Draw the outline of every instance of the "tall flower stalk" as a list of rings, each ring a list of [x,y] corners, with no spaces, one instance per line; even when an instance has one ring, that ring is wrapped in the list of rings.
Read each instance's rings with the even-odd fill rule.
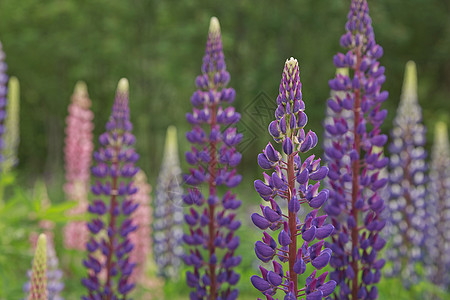
[[[2,158],[4,143],[3,138],[3,134],[5,130],[4,126],[5,126],[4,122],[5,122],[6,115],[7,97],[8,91],[7,87],[8,81],[8,77],[6,73],[7,68],[7,64],[5,62],[5,54],[3,51],[1,41],[0,43],[0,167],[2,167],[3,156]],[[1,175],[2,170],[0,170],[0,179]]]
[[[444,122],[437,122],[435,129],[435,133],[434,142],[432,150],[430,172],[430,179],[428,187],[427,210],[428,212],[428,227],[426,240],[427,252],[427,271],[430,280],[436,284],[448,289],[450,285],[450,276],[449,272],[450,266],[450,257],[449,253],[450,247],[450,154],[447,126]]]
[[[133,243],[134,247],[130,254],[130,260],[137,264],[131,278],[134,282],[144,282],[148,262],[152,247],[151,234],[152,213],[150,192],[151,194],[151,186],[148,184],[146,174],[141,170],[134,176],[134,185],[138,190],[133,199],[135,204],[139,205],[132,215],[132,217],[138,227],[136,231],[130,233],[130,241]]]
[[[180,185],[181,179],[181,171],[179,163],[179,158],[177,138],[177,132],[175,126],[170,126],[167,130],[163,159],[157,185],[153,227],[154,229],[154,253],[158,271],[158,275],[165,278],[177,278],[183,252],[182,249],[182,238],[183,234],[182,227],[183,220],[182,197],[183,192]]]
[[[101,299],[105,300],[120,299],[126,299],[128,294],[133,288],[135,284],[129,279],[136,264],[129,260],[130,253],[134,246],[128,235],[137,229],[131,216],[138,206],[133,199],[137,189],[134,185],[132,179],[140,169],[134,166],[139,157],[133,147],[136,138],[131,134],[132,124],[130,120],[128,98],[128,80],[124,78],[119,81],[115,100],[109,120],[106,125],[106,132],[99,137],[100,147],[98,151],[93,154],[96,164],[92,169],[92,175],[97,178],[91,189],[95,198],[89,206],[88,210],[92,215],[92,219],[87,225],[91,235],[86,247],[88,251],[88,258],[84,260],[84,264],[88,270],[88,276],[81,281],[88,291],[88,296],[83,296],[82,299]],[[101,271],[104,276],[100,276]]]
[[[392,244],[386,252],[388,259],[393,267],[386,271],[389,276],[401,276],[406,287],[418,281],[417,262],[423,258],[422,250],[426,226],[425,217],[426,176],[427,166],[425,161],[427,153],[424,149],[426,129],[422,123],[422,114],[417,95],[417,78],[415,62],[409,61],[406,66],[403,88],[400,102],[394,122],[394,128],[391,133],[392,142],[389,147],[390,154],[389,195],[389,236]]]
[[[38,240],[33,262],[32,272],[31,277],[31,285],[28,300],[48,300],[47,287],[47,239],[45,234],[40,234]]]
[[[189,226],[189,231],[182,236],[190,251],[184,258],[185,263],[195,269],[187,272],[187,283],[193,290],[190,295],[190,299],[226,299],[230,300],[238,298],[238,290],[233,287],[241,277],[232,269],[240,263],[241,258],[235,255],[235,251],[240,242],[235,233],[241,224],[233,210],[237,209],[241,203],[230,190],[240,183],[242,177],[236,173],[236,167],[242,158],[235,148],[242,138],[233,125],[239,121],[240,115],[228,104],[234,101],[235,95],[234,89],[226,87],[229,81],[230,76],[226,69],[222,47],[220,26],[217,18],[211,18],[205,53],[201,70],[202,74],[197,77],[196,82],[198,90],[193,94],[191,101],[194,107],[193,112],[187,114],[187,119],[193,129],[186,134],[188,141],[193,144],[192,149],[186,153],[186,161],[192,165],[188,174],[184,174],[184,181],[191,186],[183,197],[184,203],[191,206],[184,219]],[[225,192],[223,196],[219,197],[219,188]]]
[[[254,213],[251,217],[254,224],[259,228],[263,230],[269,229],[274,232],[278,232],[278,242],[265,230],[261,241],[257,241],[255,245],[256,256],[264,263],[272,261],[273,271],[260,266],[262,277],[254,275],[251,279],[252,284],[270,300],[280,290],[286,294],[284,299],[321,299],[329,295],[333,292],[336,285],[334,281],[325,282],[328,271],[316,277],[318,270],[322,269],[329,263],[331,256],[331,250],[323,247],[325,238],[329,236],[334,229],[332,225],[324,223],[327,216],[318,214],[319,210],[328,198],[328,189],[319,191],[320,181],[325,178],[328,172],[328,168],[320,165],[320,160],[313,155],[301,160],[300,153],[306,153],[317,145],[317,135],[312,131],[305,133],[304,128],[307,122],[307,116],[304,111],[305,107],[302,96],[298,62],[295,58],[291,58],[285,63],[277,101],[278,106],[275,113],[276,120],[272,121],[269,126],[269,131],[276,143],[281,143],[285,158],[274,148],[270,142],[258,156],[258,163],[262,169],[273,171],[271,175],[264,172],[264,181],[258,179],[254,183],[255,189],[264,200],[268,202],[267,206],[261,205],[262,214]],[[316,269],[307,276],[305,287],[298,287],[298,276],[304,274],[308,262]],[[309,210],[313,208],[305,217],[304,222],[299,219],[300,210]],[[288,270],[283,271],[283,266],[274,259],[277,258],[282,263],[288,263]],[[285,202],[288,211],[282,211],[278,202]]]
[[[46,251],[47,257],[47,268],[46,272],[47,284],[47,298],[44,300],[63,300],[60,294],[64,287],[62,280],[63,273],[59,268],[59,263],[54,247],[52,239],[47,239],[47,247]],[[32,269],[27,274],[30,281],[25,284],[23,288],[26,295],[30,294],[32,283]]]
[[[339,293],[335,293],[335,299],[376,299],[378,292],[375,284],[379,282],[385,261],[376,257],[385,244],[385,240],[378,234],[386,224],[381,215],[385,206],[384,201],[380,196],[380,191],[388,182],[379,172],[388,165],[388,160],[380,149],[387,142],[387,136],[380,133],[380,127],[388,112],[379,107],[387,99],[388,93],[380,88],[385,79],[384,68],[377,62],[383,53],[382,48],[376,44],[369,14],[367,0],[352,0],[345,33],[340,40],[341,46],[346,49],[347,53],[338,53],[333,60],[336,68],[349,68],[349,76],[340,74],[328,82],[333,91],[342,93],[342,96],[336,95],[327,102],[332,112],[332,119],[326,122],[325,129],[331,137],[331,143],[325,147],[325,156],[329,164],[329,170],[327,184],[330,190],[330,198],[325,210],[331,217],[335,229],[330,246],[334,253],[330,263],[334,270],[329,276],[339,284]],[[349,117],[347,111],[351,112]]]
[[[88,189],[90,178],[90,170],[93,147],[93,135],[92,133],[94,126],[92,121],[94,116],[90,109],[91,101],[89,98],[86,84],[80,81],[76,84],[68,110],[69,114],[66,119],[66,135],[64,153],[65,151],[65,161],[66,183],[64,187],[67,200],[77,201],[77,206],[69,212],[69,216],[76,216],[86,212],[88,205]],[[89,234],[85,221],[71,221],[64,227],[64,243],[66,248],[71,249],[83,250],[88,239]]]
[[[156,266],[154,262],[152,247],[153,245],[152,236],[153,210],[151,204],[152,200],[151,195],[152,186],[147,182],[146,174],[141,170],[133,178],[135,186],[138,190],[132,199],[139,205],[132,215],[132,217],[138,227],[137,230],[130,234],[130,240],[135,245],[130,254],[130,260],[136,263],[136,267],[131,276],[131,280],[140,286],[140,292],[134,293],[133,298],[150,300],[159,298],[161,294],[162,290],[163,281],[155,276]]]
[[[2,168],[1,168],[4,173],[8,172],[14,168],[18,162],[18,149],[20,138],[20,129],[19,124],[20,116],[19,118],[20,106],[20,91],[19,82],[16,77],[10,77],[8,85],[8,103],[5,124],[4,142]]]
[[[39,223],[39,229],[42,231],[46,238],[47,250],[46,248],[47,262],[47,269],[46,273],[47,281],[47,294],[48,300],[61,300],[63,299],[60,294],[64,288],[64,284],[62,281],[63,272],[59,269],[59,263],[54,246],[54,232],[55,222],[48,220],[41,220]],[[34,201],[40,201],[40,210],[45,211],[51,207],[51,203],[47,192],[47,188],[45,182],[38,180],[35,184],[33,194]],[[26,274],[29,278],[29,282],[25,283],[23,287],[24,292],[28,295],[30,294],[32,272],[31,270]],[[39,240],[39,236],[37,232],[32,232],[30,235],[30,241],[33,248],[36,248]]]

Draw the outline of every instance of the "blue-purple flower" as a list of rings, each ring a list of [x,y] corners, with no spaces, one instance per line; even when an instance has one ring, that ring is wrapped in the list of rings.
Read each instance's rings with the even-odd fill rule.
[[[435,129],[435,136],[431,155],[430,174],[430,178],[428,186],[427,209],[427,221],[428,225],[427,229],[426,240],[427,260],[426,258],[427,275],[432,282],[444,288],[448,289],[450,285],[450,257],[449,253],[450,247],[450,149],[448,137],[447,125],[442,122],[437,122]]]
[[[1,41],[0,44],[0,163],[3,159],[2,156],[3,144],[4,142],[2,137],[5,130],[4,124],[6,117],[7,94],[8,77],[6,73],[7,65],[4,60],[5,60],[5,54],[3,51]],[[0,171],[0,179],[1,177],[1,170]]]
[[[385,79],[384,69],[377,60],[383,55],[382,47],[376,44],[369,14],[367,0],[352,0],[345,33],[340,40],[340,44],[348,52],[335,54],[333,61],[337,68],[349,68],[349,75],[338,73],[335,78],[329,81],[330,88],[336,92],[328,102],[330,115],[325,124],[325,129],[330,138],[325,147],[325,154],[329,169],[327,184],[330,190],[329,200],[325,210],[331,217],[335,229],[331,243],[326,243],[334,252],[330,263],[334,270],[329,276],[338,283],[339,291],[334,295],[340,299],[375,299],[378,294],[375,284],[379,282],[385,261],[376,257],[386,243],[379,233],[384,227],[386,222],[381,216],[385,206],[379,191],[386,185],[387,179],[379,172],[386,167],[389,161],[383,154],[382,148],[387,141],[387,135],[381,134],[380,127],[387,114],[387,110],[381,109],[381,104],[388,98],[388,93],[380,88]]]
[[[133,184],[133,178],[139,170],[135,165],[139,157],[133,147],[136,138],[131,133],[132,125],[130,121],[128,99],[128,81],[124,78],[119,81],[115,100],[110,118],[106,125],[106,132],[99,136],[100,147],[98,151],[94,153],[95,165],[92,169],[92,175],[97,178],[91,188],[93,199],[88,209],[92,216],[87,226],[92,235],[87,243],[88,257],[83,262],[88,271],[88,276],[81,281],[88,291],[88,296],[83,296],[82,299],[123,299],[133,288],[135,284],[129,280],[135,264],[128,259],[133,246],[128,234],[137,229],[131,216],[138,206],[133,200],[132,195],[138,191]]]
[[[187,113],[187,119],[193,129],[185,134],[192,147],[186,154],[186,161],[192,166],[184,177],[184,182],[191,186],[183,197],[184,203],[191,206],[185,216],[185,221],[189,227],[189,231],[184,234],[183,239],[188,246],[190,252],[184,255],[184,261],[188,266],[192,266],[194,270],[186,273],[187,283],[193,290],[190,294],[190,299],[218,299],[235,300],[238,295],[238,290],[234,288],[240,277],[233,269],[240,263],[241,257],[235,255],[235,251],[239,244],[239,237],[234,234],[241,224],[235,212],[242,202],[230,191],[240,183],[242,177],[235,170],[241,159],[241,155],[236,149],[236,145],[242,140],[242,135],[238,133],[233,125],[239,121],[240,116],[233,107],[228,104],[234,101],[235,93],[234,89],[226,87],[230,79],[230,75],[226,70],[221,38],[220,26],[217,18],[211,18],[206,50],[201,70],[202,74],[197,77],[196,81],[197,91],[193,94],[191,101],[194,107],[192,113]]]
[[[167,130],[166,140],[163,159],[157,185],[153,227],[154,229],[154,253],[159,275],[165,278],[178,278],[178,272],[181,262],[181,257],[183,253],[182,246],[182,239],[183,233],[181,225],[183,221],[182,195],[183,191],[180,185],[181,179],[181,170],[179,164],[179,159],[177,137],[177,132],[175,126],[170,126]]]
[[[276,119],[269,124],[269,131],[276,142],[282,144],[282,156],[270,142],[258,156],[257,160],[260,167],[271,172],[264,173],[264,180],[255,180],[254,186],[261,198],[267,201],[267,205],[261,205],[261,212],[252,214],[251,219],[256,226],[264,231],[262,240],[255,243],[255,254],[264,263],[273,263],[272,271],[260,266],[261,276],[251,276],[251,283],[270,300],[279,290],[285,293],[284,299],[321,299],[329,296],[334,290],[336,285],[335,281],[326,281],[328,271],[318,275],[316,270],[321,270],[329,263],[332,252],[330,248],[323,248],[324,241],[334,230],[333,225],[325,223],[327,215],[320,215],[319,210],[328,199],[328,189],[319,190],[320,182],[327,176],[328,168],[319,164],[321,160],[313,155],[301,160],[300,153],[305,153],[316,146],[318,141],[316,134],[312,131],[305,132],[304,128],[307,122],[307,116],[304,111],[305,107],[302,96],[298,62],[293,57],[285,62],[277,102],[278,106],[275,113]],[[306,283],[304,287],[298,287],[298,275],[306,276]],[[299,212],[306,208],[311,209],[304,219],[300,221]],[[315,268],[311,274],[304,274],[309,263]],[[283,269],[283,263],[289,264]],[[269,229],[274,232],[271,236]]]
[[[415,62],[409,61],[406,66],[403,88],[400,102],[394,122],[394,127],[391,133],[391,142],[389,146],[390,157],[389,188],[389,224],[385,236],[391,239],[391,245],[386,251],[387,258],[391,262],[385,273],[390,276],[400,276],[406,286],[416,283],[418,279],[417,262],[423,259],[423,245],[426,226],[425,202],[426,192],[427,169],[426,158],[427,154],[424,148],[426,129],[422,123],[422,114],[417,95],[417,79]]]

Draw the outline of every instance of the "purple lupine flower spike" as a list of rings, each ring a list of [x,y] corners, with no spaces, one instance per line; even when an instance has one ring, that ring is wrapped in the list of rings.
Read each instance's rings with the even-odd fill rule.
[[[387,257],[391,264],[386,271],[387,276],[400,276],[407,288],[418,281],[417,264],[423,257],[422,249],[425,231],[425,216],[426,176],[427,166],[425,161],[427,154],[424,149],[426,129],[422,123],[422,114],[417,95],[417,79],[415,62],[409,61],[406,66],[403,88],[400,102],[394,122],[394,128],[391,133],[392,141],[388,148],[391,154],[390,161],[389,188],[389,224],[388,228],[389,234],[384,236],[392,238],[392,244],[386,252]]]
[[[351,75],[337,74],[335,78],[329,81],[330,88],[337,93],[328,101],[331,117],[326,121],[325,128],[330,138],[325,147],[325,156],[329,164],[328,178],[326,182],[330,190],[330,198],[324,210],[330,215],[335,228],[331,244],[326,243],[333,251],[331,265],[335,270],[329,275],[339,285],[339,292],[334,293],[337,299],[376,299],[378,293],[375,284],[379,282],[381,275],[381,269],[384,265],[384,259],[377,259],[377,253],[385,246],[385,241],[379,233],[385,225],[382,215],[385,205],[380,193],[388,180],[379,172],[387,166],[389,160],[383,156],[382,148],[387,140],[387,136],[380,133],[380,127],[388,112],[379,108],[389,94],[380,88],[385,79],[384,69],[377,60],[382,56],[383,50],[375,41],[366,0],[352,0],[345,33],[340,40],[341,46],[346,49],[347,53],[339,53],[332,59],[337,68],[348,68]]]
[[[134,246],[129,237],[129,233],[137,229],[131,216],[137,207],[133,200],[133,196],[137,191],[132,179],[140,169],[134,166],[139,157],[133,147],[135,139],[131,132],[132,126],[129,117],[128,94],[128,81],[124,78],[119,81],[115,100],[110,118],[106,125],[106,132],[99,137],[100,149],[93,155],[96,163],[92,170],[92,175],[97,178],[91,189],[94,199],[87,210],[93,215],[87,226],[92,235],[86,245],[88,252],[88,258],[84,260],[84,264],[88,270],[88,276],[81,281],[88,291],[88,296],[83,296],[82,299],[124,299],[133,288],[135,284],[130,279],[135,263],[129,260],[130,253]]]
[[[432,282],[444,288],[450,287],[450,276],[449,272],[450,266],[450,254],[449,256],[450,234],[450,149],[448,137],[447,125],[442,122],[437,122],[435,129],[435,137],[431,155],[430,174],[430,179],[428,187],[427,207],[428,219],[428,227],[426,236],[427,258],[427,275]]]
[[[190,295],[190,300],[201,299],[220,299],[235,300],[238,295],[238,290],[234,288],[240,277],[233,269],[240,263],[241,257],[235,255],[235,251],[239,244],[239,237],[234,234],[241,224],[233,210],[237,209],[241,203],[230,190],[241,182],[241,176],[236,173],[236,167],[241,159],[241,155],[236,149],[236,145],[242,140],[242,135],[238,133],[233,125],[239,121],[240,115],[236,113],[233,107],[226,105],[234,100],[235,92],[233,88],[226,88],[230,76],[226,69],[222,47],[220,27],[218,18],[211,18],[206,50],[201,70],[202,74],[197,77],[196,82],[198,89],[192,96],[193,112],[187,114],[187,121],[192,124],[192,130],[187,133],[187,138],[193,145],[192,150],[186,153],[186,161],[192,165],[188,174],[184,174],[184,181],[191,186],[183,197],[184,203],[193,207],[185,215],[185,220],[189,227],[189,232],[184,233],[183,240],[189,247],[189,253],[183,257],[186,264],[193,267],[193,272],[187,272],[187,283],[193,290]],[[220,196],[218,191],[219,187],[223,190],[227,190],[224,195]],[[207,253],[201,254],[204,248]]]
[[[3,51],[1,41],[0,44],[0,163],[3,159],[2,155],[3,145],[4,142],[2,137],[4,132],[5,132],[4,128],[4,124],[6,117],[7,92],[8,78],[7,73],[6,75],[7,65],[5,62],[5,54]],[[0,170],[0,179],[1,177],[2,170]]]
[[[170,278],[174,279],[178,278],[178,272],[181,262],[181,257],[183,253],[182,246],[182,240],[183,232],[182,227],[183,219],[182,196],[183,192],[180,185],[181,179],[181,171],[179,163],[179,158],[177,136],[177,131],[174,126],[170,126],[167,131],[163,160],[157,184],[153,227],[154,229],[154,249],[155,259],[158,269],[158,275],[165,278]]]
[[[257,241],[255,245],[256,256],[265,263],[272,262],[274,270],[268,270],[261,266],[261,277],[255,275],[251,277],[252,284],[270,300],[280,290],[286,294],[284,298],[289,300],[304,299],[321,299],[329,296],[334,290],[336,284],[333,280],[325,282],[328,271],[318,275],[316,270],[321,270],[329,263],[331,256],[331,249],[323,248],[324,240],[333,232],[334,228],[331,224],[324,224],[327,216],[318,214],[319,210],[328,198],[328,190],[324,189],[319,191],[320,180],[324,179],[328,172],[328,168],[320,165],[320,158],[316,159],[313,154],[302,161],[299,154],[304,153],[315,147],[318,141],[315,133],[311,131],[305,132],[304,128],[306,124],[305,104],[302,99],[301,84],[299,74],[299,67],[296,59],[292,58],[285,63],[277,101],[278,107],[275,114],[276,119],[269,126],[269,131],[277,143],[281,143],[286,159],[269,143],[258,157],[258,163],[264,170],[270,170],[271,174],[264,173],[264,181],[258,179],[254,183],[255,189],[264,200],[268,202],[267,206],[261,205],[261,213],[254,213],[251,217],[254,224],[259,228],[263,230],[269,229],[276,233],[273,238],[268,232],[264,231],[262,241]],[[301,207],[313,208],[305,217],[303,221],[298,218]],[[298,287],[298,275],[306,276],[306,283],[304,287]],[[311,274],[304,274],[309,263],[315,268]],[[282,263],[288,262],[288,270],[284,270],[282,265],[274,259],[277,258]],[[287,208],[284,212],[281,208],[283,202]]]

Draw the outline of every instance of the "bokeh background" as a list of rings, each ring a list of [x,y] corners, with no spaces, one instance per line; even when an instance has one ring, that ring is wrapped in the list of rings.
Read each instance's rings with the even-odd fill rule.
[[[183,135],[189,127],[184,116],[191,109],[190,98],[195,89],[194,81],[200,70],[210,17],[217,16],[221,23],[225,56],[232,86],[236,91],[235,107],[242,115],[241,131],[246,135],[242,162],[238,169],[245,175],[239,193],[244,203],[243,214],[248,216],[259,200],[252,187],[252,181],[262,175],[256,163],[256,156],[269,139],[269,134],[260,124],[268,124],[267,105],[275,101],[285,59],[293,56],[299,60],[304,99],[309,120],[308,127],[321,135],[326,100],[329,94],[328,81],[335,71],[332,61],[333,54],[340,50],[339,39],[343,32],[350,0],[249,1],[245,0],[211,1],[89,0],[0,0],[0,38],[5,52],[9,75],[17,76],[21,84],[21,137],[16,184],[24,189],[30,188],[37,178],[44,179],[49,188],[50,198],[56,203],[65,202],[62,189],[63,177],[63,152],[65,119],[73,88],[77,80],[86,81],[93,104],[96,139],[103,130],[112,105],[116,84],[121,77],[129,78],[131,115],[137,140],[137,150],[141,155],[140,165],[147,173],[151,184],[155,185],[161,162],[166,128],[174,124],[179,130],[180,155],[189,147]],[[417,62],[419,85],[419,101],[423,108],[425,126],[429,127],[427,148],[430,149],[433,126],[438,119],[450,123],[450,0],[369,0],[369,6],[377,42],[385,49],[381,62],[386,68],[386,82],[383,87],[391,94],[384,107],[390,110],[382,131],[388,134],[399,100],[405,63],[409,60]],[[244,243],[241,251],[249,252],[254,241],[253,228],[249,225],[240,231],[243,236],[251,236],[248,245]],[[68,300],[78,293],[76,275],[69,285]],[[244,262],[245,272],[252,274],[252,260]],[[248,276],[243,273],[241,286],[249,286]],[[321,153],[320,145],[315,152]]]

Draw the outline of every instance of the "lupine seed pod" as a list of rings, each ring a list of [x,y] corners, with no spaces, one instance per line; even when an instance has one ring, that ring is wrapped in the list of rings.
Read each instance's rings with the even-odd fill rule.
[[[115,100],[109,120],[106,125],[106,132],[99,136],[100,147],[98,151],[93,154],[96,164],[92,169],[92,175],[97,178],[91,189],[94,199],[89,205],[88,211],[93,215],[87,226],[92,235],[86,245],[88,256],[83,262],[88,271],[88,277],[83,279],[82,283],[88,289],[88,296],[82,296],[84,300],[103,299],[109,300],[116,299],[125,299],[135,284],[129,279],[136,264],[130,260],[129,256],[134,246],[129,238],[129,234],[138,228],[131,216],[138,206],[133,199],[137,189],[134,185],[132,179],[140,169],[134,165],[140,156],[134,150],[135,137],[131,134],[132,124],[129,119],[128,88],[128,80],[124,78],[119,81]],[[104,279],[100,277],[100,272],[104,273]]]
[[[69,114],[66,119],[65,159],[66,183],[64,187],[66,195],[66,199],[78,202],[77,206],[69,211],[68,215],[73,216],[82,214],[87,211],[88,203],[88,189],[90,178],[90,170],[93,147],[93,135],[92,133],[94,126],[92,121],[94,116],[90,109],[91,101],[89,98],[86,84],[80,81],[76,84],[68,110]],[[64,244],[67,249],[72,249],[83,250],[88,239],[89,233],[86,226],[86,222],[82,221],[70,221],[64,228]]]
[[[135,186],[138,190],[133,199],[135,205],[138,205],[137,209],[133,212],[132,217],[135,223],[138,227],[136,231],[130,233],[130,240],[134,247],[130,254],[130,260],[136,264],[136,267],[131,276],[131,281],[140,283],[146,281],[146,276],[147,262],[148,262],[152,247],[151,234],[152,213],[150,192],[151,194],[151,186],[148,184],[146,174],[141,170],[135,175],[134,180]]]
[[[390,158],[389,191],[389,224],[388,228],[391,245],[386,252],[387,257],[393,267],[386,271],[388,276],[400,276],[407,288],[419,280],[416,268],[417,262],[423,259],[422,249],[424,240],[426,219],[425,211],[426,179],[427,166],[425,161],[427,154],[424,148],[426,130],[422,122],[422,114],[417,95],[417,79],[415,62],[409,61],[406,66],[403,88],[400,102],[394,122],[394,128],[391,133],[392,142],[389,146]]]
[[[47,239],[45,234],[40,234],[38,240],[36,249],[34,257],[31,278],[31,285],[28,300],[48,300],[47,287]]]
[[[16,77],[11,77],[9,81],[8,88],[8,101],[6,118],[5,123],[5,131],[3,140],[4,142],[2,167],[2,171],[6,173],[16,166],[18,162],[18,149],[20,138],[19,118],[20,104],[20,91],[19,82]]]
[[[201,70],[202,74],[197,77],[196,82],[198,90],[192,95],[193,112],[187,114],[187,119],[193,129],[186,134],[188,141],[193,144],[192,149],[186,153],[186,161],[192,165],[188,174],[184,174],[184,182],[191,186],[183,197],[184,203],[191,206],[184,219],[189,226],[189,232],[185,233],[183,238],[190,251],[184,258],[186,264],[193,267],[193,272],[187,271],[187,283],[193,290],[190,294],[190,300],[197,300],[204,299],[213,300],[219,299],[234,300],[238,295],[238,290],[234,288],[240,277],[233,269],[240,263],[241,257],[234,254],[240,242],[235,232],[242,225],[233,211],[242,204],[230,190],[235,187],[241,182],[242,177],[236,173],[236,167],[241,159],[241,155],[236,149],[236,145],[242,140],[242,135],[238,133],[233,125],[239,121],[240,116],[232,106],[227,106],[235,99],[235,91],[231,88],[226,88],[230,78],[226,68],[222,46],[220,26],[217,18],[211,18],[205,53]],[[225,190],[221,197],[218,190]]]
[[[251,216],[253,223],[259,228],[263,230],[269,229],[276,233],[278,242],[265,230],[261,241],[257,241],[255,245],[256,256],[264,263],[272,262],[274,270],[268,270],[260,265],[261,277],[255,275],[251,277],[252,284],[270,300],[279,290],[285,293],[284,299],[321,299],[327,297],[333,292],[336,284],[333,280],[325,282],[328,272],[323,273],[316,277],[317,271],[322,269],[328,264],[331,257],[331,249],[323,248],[324,240],[331,234],[334,229],[332,225],[324,223],[327,216],[318,214],[319,210],[328,198],[328,190],[324,189],[319,192],[320,180],[325,178],[328,172],[328,168],[320,165],[320,158],[316,159],[313,154],[302,161],[299,153],[306,153],[317,145],[318,140],[316,134],[312,131],[305,132],[304,128],[307,123],[307,117],[302,96],[298,62],[295,58],[291,58],[285,63],[277,101],[278,106],[275,113],[276,120],[272,121],[269,126],[269,132],[277,143],[281,142],[285,160],[270,142],[258,156],[258,163],[261,168],[273,172],[268,174],[264,173],[264,181],[258,180],[254,181],[255,190],[269,205],[261,205],[261,214],[255,213]],[[306,276],[306,283],[304,287],[298,287],[298,275]],[[305,217],[304,221],[299,220],[299,210],[311,210]],[[311,274],[304,274],[309,263],[315,268]],[[274,259],[277,258],[282,263],[288,263],[288,270],[283,271],[283,266]],[[285,202],[287,208],[284,212],[280,207],[281,202]]]
[[[450,266],[450,173],[450,150],[448,136],[447,125],[442,122],[437,122],[435,129],[435,137],[431,155],[430,178],[428,188],[427,206],[428,218],[428,228],[426,237],[427,255],[427,272],[430,280],[441,287],[448,289],[450,285],[450,276],[449,272]]]
[[[380,149],[387,142],[387,136],[380,133],[380,127],[388,112],[379,107],[387,99],[388,93],[380,88],[385,79],[384,69],[377,60],[384,54],[382,48],[376,44],[369,14],[367,0],[352,0],[345,33],[341,38],[340,43],[348,52],[335,55],[333,61],[337,68],[349,68],[350,76],[339,74],[328,83],[332,90],[341,93],[328,100],[328,105],[332,112],[332,119],[325,123],[325,129],[331,138],[331,143],[325,147],[325,156],[329,165],[327,185],[330,190],[330,197],[325,210],[331,217],[335,230],[332,237],[332,242],[326,244],[334,251],[330,264],[335,270],[329,275],[339,285],[339,292],[335,293],[335,299],[375,299],[379,295],[375,284],[379,282],[385,261],[377,258],[377,253],[385,246],[385,241],[378,233],[384,228],[386,221],[381,217],[385,206],[380,194],[388,180],[379,172],[388,165],[388,160]],[[350,115],[345,111],[351,111]]]
[[[179,159],[177,139],[177,132],[175,126],[170,126],[167,130],[163,159],[157,185],[153,227],[154,229],[154,253],[159,276],[169,279],[176,279],[181,262],[181,257],[183,253],[181,244],[183,232],[181,225],[183,221],[182,196],[183,192],[180,185],[181,179],[181,171],[179,163]]]
[[[5,62],[5,54],[3,51],[1,41],[0,43],[0,168],[3,167],[1,163],[3,160],[3,156],[2,158],[4,143],[3,138],[4,128],[4,124],[6,116],[7,97],[8,91],[7,87],[8,81],[8,77],[6,73],[7,69],[7,65]],[[2,170],[0,169],[0,179],[1,177]]]
[[[47,270],[46,274],[47,278],[47,292],[48,300],[63,300],[60,294],[64,288],[64,284],[62,283],[62,279],[63,273],[59,268],[59,264],[52,241],[51,239],[47,239]],[[29,295],[31,287],[31,281],[32,272],[31,270],[26,273],[30,281],[25,284],[23,288],[24,292]]]

